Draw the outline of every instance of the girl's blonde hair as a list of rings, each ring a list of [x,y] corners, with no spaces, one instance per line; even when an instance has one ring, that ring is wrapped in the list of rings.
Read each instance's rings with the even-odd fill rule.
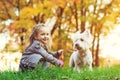
[[[30,39],[30,44],[32,44],[35,39],[34,35],[35,37],[40,31],[42,27],[46,27],[47,29],[47,26],[43,23],[39,23],[37,24],[33,27],[32,34],[30,36],[29,41]],[[46,46],[50,48],[51,48],[52,43],[51,34],[49,37],[49,40]]]

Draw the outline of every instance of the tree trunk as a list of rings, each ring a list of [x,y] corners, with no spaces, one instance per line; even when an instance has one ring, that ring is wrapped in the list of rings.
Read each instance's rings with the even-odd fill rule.
[[[60,7],[59,6],[56,12],[57,14],[57,20],[52,30],[51,29],[51,34],[52,36],[57,27],[60,27],[61,23],[62,15],[64,11],[64,8]]]
[[[82,15],[81,24],[81,33],[85,31],[85,22],[86,10],[84,6],[84,4],[83,0],[81,0],[81,17]]]
[[[95,43],[96,37],[94,32],[93,36],[94,34],[93,40],[92,47],[91,51],[92,50],[93,63],[92,63],[94,67],[95,65],[95,51],[94,46],[95,48]]]
[[[80,30],[78,28],[78,19],[77,6],[75,1],[74,4],[74,9],[73,10],[76,22],[76,31]]]
[[[20,40],[20,44],[21,52],[23,52],[25,44],[25,34],[27,30],[24,28],[20,28],[19,30]]]
[[[99,37],[100,39],[100,33],[98,33],[97,40],[96,52],[95,57],[95,66],[97,66],[98,68],[99,64],[99,55],[98,57],[99,53],[100,40]]]

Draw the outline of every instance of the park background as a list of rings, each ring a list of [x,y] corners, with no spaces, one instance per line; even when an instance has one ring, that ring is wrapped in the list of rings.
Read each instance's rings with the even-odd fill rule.
[[[28,40],[31,33],[31,31],[33,27],[36,23],[44,23],[51,29],[52,41],[53,41],[52,46],[52,50],[55,51],[59,49],[64,49],[64,55],[63,59],[65,63],[65,66],[68,66],[69,60],[70,55],[72,54],[71,51],[73,50],[73,46],[70,34],[74,33],[79,30],[82,32],[86,29],[89,29],[91,33],[93,36],[93,40],[91,48],[92,53],[93,57],[93,66],[100,67],[109,67],[114,65],[118,65],[120,66],[120,18],[120,0],[0,0],[0,70],[6,70],[10,69],[14,70],[18,70],[18,67],[21,56],[25,48],[29,43]]]

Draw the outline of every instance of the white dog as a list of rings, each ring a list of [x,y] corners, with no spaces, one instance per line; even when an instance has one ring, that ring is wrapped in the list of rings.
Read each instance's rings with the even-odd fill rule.
[[[85,65],[87,65],[91,71],[92,69],[92,55],[90,49],[89,49],[92,42],[92,37],[89,31],[87,30],[82,33],[79,32],[79,31],[75,33],[72,37],[72,40],[74,45],[77,50],[73,52],[71,56],[70,57],[69,66],[74,68],[74,70],[75,70],[79,72],[80,72],[80,68]]]

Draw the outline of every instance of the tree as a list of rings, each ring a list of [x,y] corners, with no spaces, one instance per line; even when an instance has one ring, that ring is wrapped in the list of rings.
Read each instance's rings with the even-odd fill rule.
[[[93,60],[94,60],[93,65],[97,66],[101,65],[99,63],[99,51],[101,36],[106,36],[109,32],[110,30],[114,28],[114,24],[117,23],[119,23],[120,14],[120,10],[119,6],[120,2],[119,0],[110,0],[106,1],[102,0],[0,0],[0,20],[1,22],[5,21],[9,19],[13,20],[12,24],[10,26],[13,32],[17,34],[18,34],[20,41],[20,46],[22,46],[21,50],[25,47],[25,43],[28,39],[31,32],[31,30],[36,23],[46,23],[47,20],[52,17],[55,17],[56,20],[51,31],[51,33],[53,40],[53,50],[58,50],[56,49],[64,48],[66,52],[65,56],[66,55],[70,55],[67,51],[70,49],[72,49],[72,42],[69,35],[71,33],[73,33],[79,30],[82,32],[86,29],[90,29],[90,31],[93,36],[93,42],[92,46]],[[2,27],[1,26],[0,31],[1,33],[3,29],[4,31],[4,27]],[[51,30],[51,26],[49,26],[50,28]],[[13,35],[12,33],[11,38]]]

